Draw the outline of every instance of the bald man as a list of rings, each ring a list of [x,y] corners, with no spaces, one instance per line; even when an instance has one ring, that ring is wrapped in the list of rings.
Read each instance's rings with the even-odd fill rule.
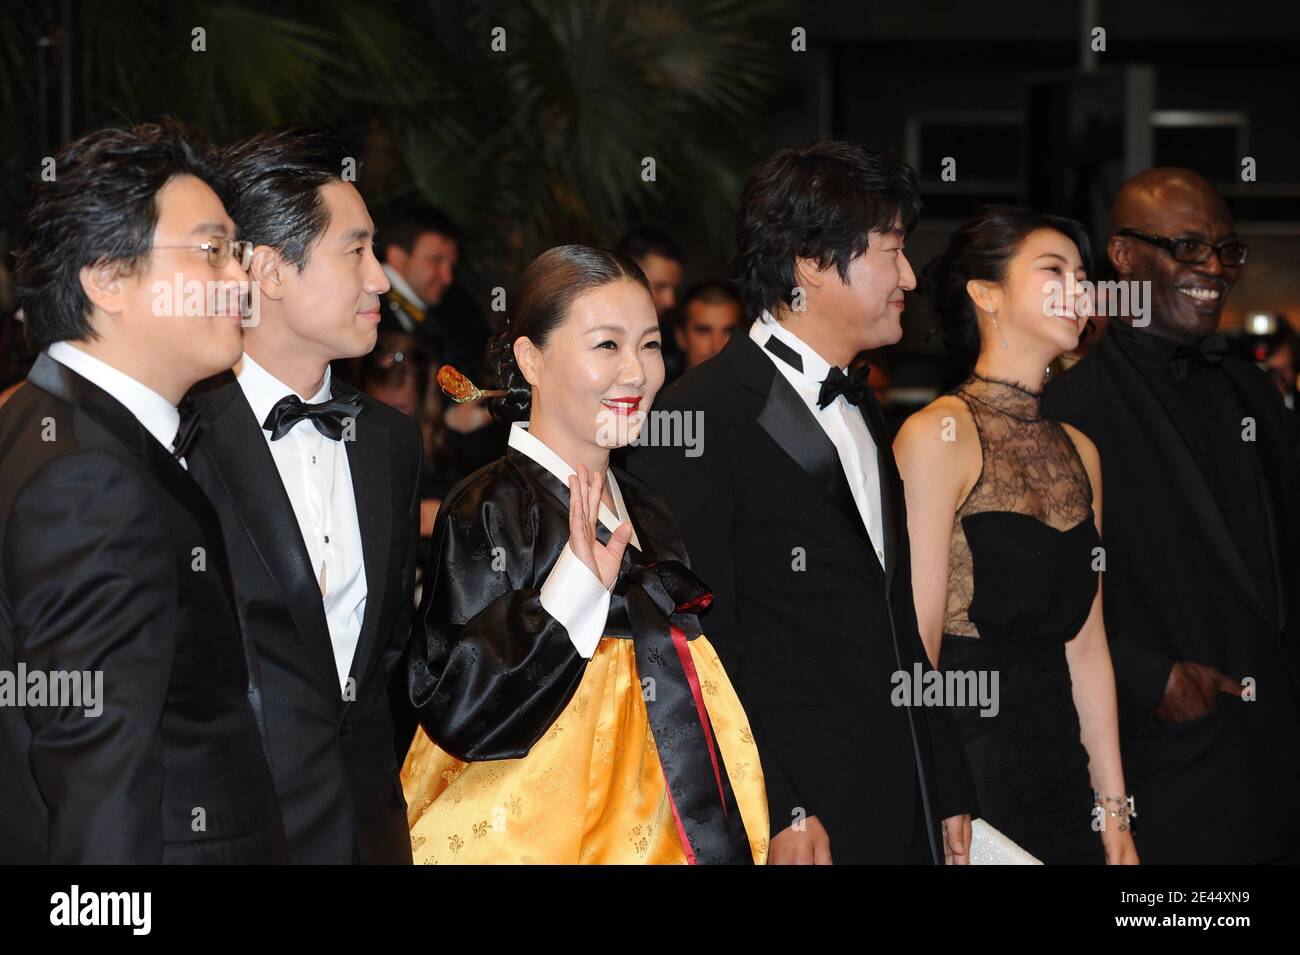
[[[1077,366],[1046,388],[1044,413],[1075,425],[1091,437],[1101,453],[1105,502],[1104,607],[1119,695],[1125,776],[1137,803],[1136,841],[1143,863],[1254,863],[1296,861],[1300,845],[1300,464],[1295,456],[1295,424],[1265,375],[1249,363],[1227,355],[1218,329],[1222,309],[1247,259],[1227,205],[1211,184],[1191,170],[1156,167],[1125,182],[1113,206],[1108,255],[1122,282],[1145,284],[1129,288],[1130,315],[1115,315],[1106,336]]]

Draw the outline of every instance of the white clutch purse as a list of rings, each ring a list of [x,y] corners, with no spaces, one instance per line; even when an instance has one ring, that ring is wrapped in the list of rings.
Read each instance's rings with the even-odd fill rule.
[[[982,819],[978,818],[972,821],[972,842],[970,856],[970,865],[1042,865],[1042,862],[995,828]]]

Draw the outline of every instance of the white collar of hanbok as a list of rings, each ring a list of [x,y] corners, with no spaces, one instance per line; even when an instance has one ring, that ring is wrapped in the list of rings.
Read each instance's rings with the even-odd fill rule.
[[[514,422],[510,431],[508,445],[543,467],[558,479],[564,487],[568,489],[568,479],[576,473],[576,469],[567,464],[559,454],[529,432],[527,422]],[[623,522],[631,522],[621,491],[612,469],[607,469],[605,478],[615,504],[615,513],[602,501],[598,520],[612,533]],[[630,543],[640,551],[641,547],[634,525]]]

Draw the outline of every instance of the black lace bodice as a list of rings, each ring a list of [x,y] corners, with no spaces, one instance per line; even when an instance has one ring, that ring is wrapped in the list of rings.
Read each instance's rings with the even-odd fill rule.
[[[957,511],[952,534],[944,632],[965,636],[991,636],[980,629],[1015,630],[1044,623],[1034,618],[1033,596],[1065,584],[1074,605],[1083,600],[1090,581],[1095,594],[1096,578],[1091,568],[1092,552],[1098,541],[1093,521],[1091,484],[1073,441],[1059,423],[1041,417],[1038,394],[1010,382],[974,375],[953,392],[970,408],[981,446],[982,468],[977,481]],[[1016,620],[1008,619],[1009,594],[1014,594]],[[976,578],[984,578],[989,593],[976,593]],[[1080,608],[1070,607],[1072,621]]]

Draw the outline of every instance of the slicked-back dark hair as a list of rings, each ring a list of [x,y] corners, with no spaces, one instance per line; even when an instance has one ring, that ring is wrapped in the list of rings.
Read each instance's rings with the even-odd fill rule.
[[[433,208],[415,208],[403,212],[394,217],[389,224],[385,224],[382,229],[381,250],[396,245],[404,250],[408,254],[412,252],[420,236],[429,233],[439,235],[451,241],[460,242],[461,232],[452,219],[440,210]]]
[[[241,239],[273,248],[301,272],[309,260],[311,248],[329,226],[329,212],[319,188],[333,181],[342,181],[346,167],[358,172],[361,167],[359,146],[331,127],[291,124],[255,134],[226,148],[222,154],[223,166],[233,185],[233,195],[227,208],[239,229]]]
[[[735,263],[737,284],[748,315],[754,318],[781,305],[790,309],[796,281],[796,258],[812,259],[822,268],[834,264],[842,281],[848,281],[849,264],[867,249],[870,231],[889,232],[899,220],[905,234],[910,233],[919,218],[922,206],[913,169],[895,156],[848,142],[822,141],[805,147],[781,149],[758,166],[743,190],[737,220],[737,249]]]
[[[84,267],[117,262],[127,275],[147,262],[158,220],[157,194],[174,176],[193,175],[209,185],[226,202],[230,191],[213,152],[200,131],[167,117],[158,123],[100,130],[63,146],[54,156],[53,181],[35,180],[16,250],[14,279],[17,303],[23,309],[28,341],[37,350],[62,340],[84,340],[96,337],[89,320],[93,307],[81,286],[80,273]]]

